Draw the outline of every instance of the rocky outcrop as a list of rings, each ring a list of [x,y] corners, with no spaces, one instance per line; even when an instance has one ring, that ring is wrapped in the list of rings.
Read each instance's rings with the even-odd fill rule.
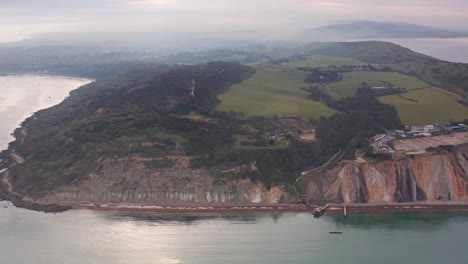
[[[426,154],[413,156],[398,160],[365,163],[349,162],[343,163],[325,172],[310,179],[307,186],[307,194],[311,202],[320,203],[332,202],[337,203],[368,203],[391,202],[426,202],[449,201],[468,201],[468,145],[462,145],[451,151],[446,151],[435,154]]]
[[[82,183],[65,186],[40,199],[40,203],[121,203],[162,204],[223,204],[280,203],[287,196],[281,187],[275,187],[268,189],[261,183],[253,183],[248,179],[226,180],[221,183],[215,181],[215,177],[203,169],[194,169],[190,167],[190,161],[188,157],[169,157],[172,163],[170,167],[155,168],[154,159],[142,159],[110,160],[103,162],[101,168],[90,175],[88,180]]]

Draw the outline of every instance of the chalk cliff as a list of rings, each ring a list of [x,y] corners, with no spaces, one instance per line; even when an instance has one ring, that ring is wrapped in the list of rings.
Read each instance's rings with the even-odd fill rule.
[[[435,154],[426,154],[413,156],[398,160],[362,163],[350,162],[343,163],[326,172],[311,178],[307,185],[307,195],[312,203],[324,203],[328,202],[339,203],[368,203],[391,202],[422,202],[451,201],[468,201],[468,145],[462,145],[450,151],[443,151]]]

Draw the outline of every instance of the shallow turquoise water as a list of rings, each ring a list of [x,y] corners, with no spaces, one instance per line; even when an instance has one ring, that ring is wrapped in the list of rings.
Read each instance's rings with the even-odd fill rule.
[[[54,215],[35,212],[10,207],[5,209],[2,203],[0,210],[0,253],[1,263],[45,263],[49,264],[78,263],[152,263],[273,263],[360,263],[467,263],[468,259],[465,251],[468,232],[468,215],[420,214],[372,215],[356,215],[345,218],[341,216],[326,216],[316,220],[309,214],[258,215],[209,215],[197,216],[96,212],[84,210],[72,211]],[[342,231],[341,235],[328,234],[331,231]]]

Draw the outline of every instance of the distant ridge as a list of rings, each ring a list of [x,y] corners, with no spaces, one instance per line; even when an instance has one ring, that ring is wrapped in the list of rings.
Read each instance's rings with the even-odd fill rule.
[[[387,22],[381,22],[366,21],[362,22],[335,24],[329,25],[308,30],[305,33],[308,39],[324,41],[336,41],[358,39],[396,38],[443,38],[466,37],[468,36],[468,32],[455,31],[405,23]]]

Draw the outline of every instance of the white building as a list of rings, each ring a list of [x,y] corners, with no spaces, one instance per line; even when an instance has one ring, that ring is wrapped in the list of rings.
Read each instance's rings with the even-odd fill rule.
[[[424,128],[424,132],[428,133],[434,131],[435,129],[434,125],[426,125]]]

